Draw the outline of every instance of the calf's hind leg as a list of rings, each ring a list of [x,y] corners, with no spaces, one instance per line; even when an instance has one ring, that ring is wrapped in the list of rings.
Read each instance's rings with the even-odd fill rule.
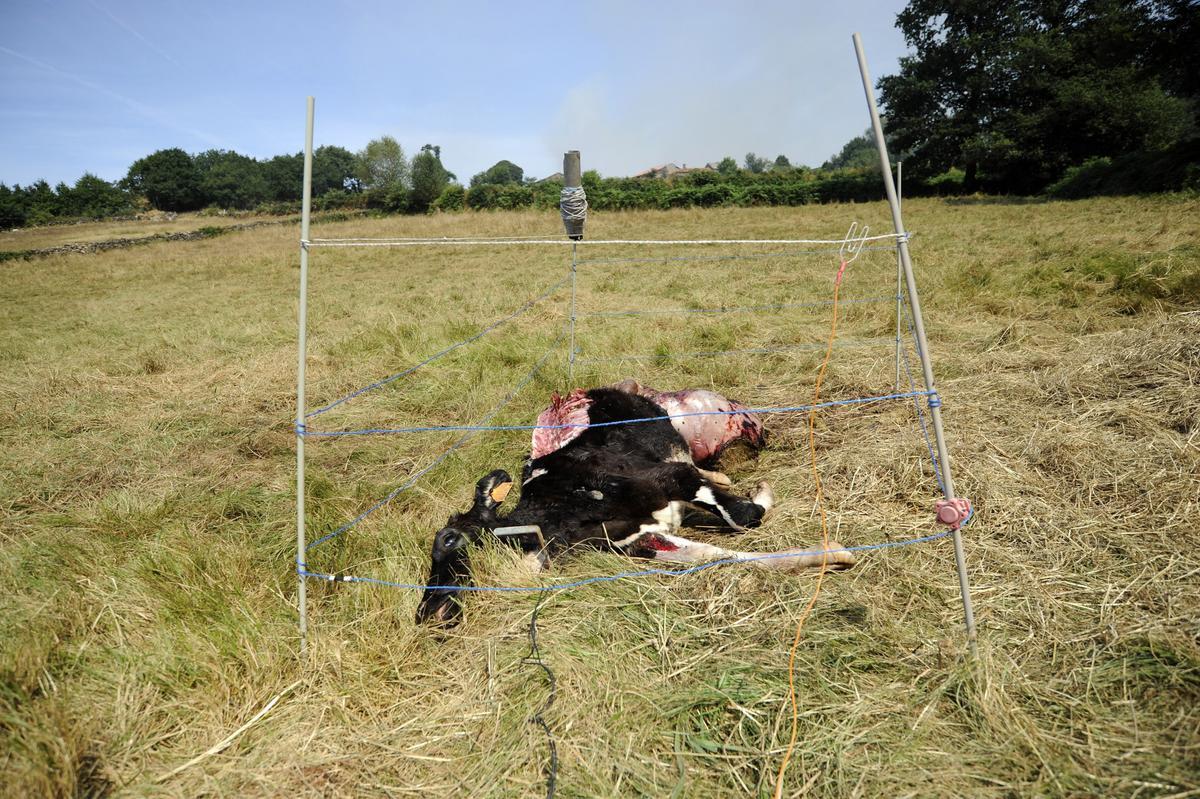
[[[751,552],[732,550],[660,532],[647,532],[630,541],[623,543],[622,550],[631,555],[660,561],[689,564],[728,559],[738,561],[749,561],[756,567],[774,571],[797,572],[820,567],[823,561],[829,570],[843,570],[851,567],[857,563],[853,553],[847,551],[838,543],[832,540],[824,552],[819,548],[795,548],[773,553]]]
[[[739,531],[759,526],[774,504],[774,495],[766,481],[758,483],[754,494],[749,499],[735,494],[709,479],[703,471],[697,469],[677,476],[677,490],[672,496],[711,515],[719,524],[715,529],[725,532]]]
[[[737,531],[759,526],[763,518],[773,505],[774,497],[768,485],[764,482],[758,485],[755,495],[749,499],[732,493],[707,477],[705,472],[690,464],[678,463],[665,463],[648,475],[648,479],[662,490],[669,499],[689,504],[705,511],[721,522],[720,530]]]
[[[690,509],[684,513],[683,526],[723,533],[739,532],[748,528],[757,527],[773,508],[775,500],[773,492],[765,480],[756,485],[756,491],[749,500],[710,486],[707,491],[703,485],[688,502]]]

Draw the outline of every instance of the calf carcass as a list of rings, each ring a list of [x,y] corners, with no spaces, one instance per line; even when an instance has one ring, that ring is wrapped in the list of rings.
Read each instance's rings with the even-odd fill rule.
[[[469,545],[480,537],[504,529],[535,532],[501,537],[502,542],[539,555],[539,560],[579,545],[663,561],[693,563],[718,559],[752,560],[759,567],[788,571],[815,567],[846,568],[854,564],[854,556],[832,541],[825,552],[795,549],[765,557],[760,553],[730,550],[676,536],[686,507],[704,512],[720,532],[735,532],[758,526],[775,501],[768,484],[760,483],[751,497],[738,496],[693,463],[692,446],[669,420],[663,406],[637,392],[609,387],[575,392],[557,399],[552,409],[561,419],[578,419],[581,427],[567,429],[573,434],[543,445],[527,462],[518,502],[504,517],[498,513],[513,481],[503,469],[491,472],[477,483],[473,506],[464,513],[454,515],[434,537],[430,575],[417,614],[417,621],[453,622],[462,610],[458,587],[470,585]],[[651,420],[626,424],[607,424],[633,420]],[[753,428],[761,441],[760,424]]]

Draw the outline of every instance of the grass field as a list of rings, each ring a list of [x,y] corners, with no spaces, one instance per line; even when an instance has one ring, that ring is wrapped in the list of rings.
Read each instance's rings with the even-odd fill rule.
[[[293,484],[297,229],[280,225],[198,241],[6,263],[0,293],[0,622],[0,796],[544,796],[547,741],[529,718],[548,697],[543,672],[524,662],[533,594],[469,596],[465,624],[442,636],[412,625],[418,596],[402,589],[309,582],[311,646],[297,656]],[[958,488],[979,510],[965,541],[980,630],[978,658],[967,657],[950,541],[864,553],[856,569],[827,578],[798,650],[799,737],[784,796],[1196,796],[1200,786],[1200,200],[1169,197],[1048,203],[912,200],[905,207]],[[559,678],[546,718],[558,741],[558,796],[769,796],[790,732],[787,650],[815,579],[724,567],[681,578],[643,578],[550,595],[539,613],[541,651]],[[316,249],[311,269],[309,408],[315,408],[468,336],[566,275],[566,249]],[[830,308],[818,306],[786,313],[586,318],[579,327],[580,358],[638,357],[579,365],[576,382],[592,384],[632,375],[661,388],[710,385],[757,406],[810,402]],[[894,402],[824,411],[817,418],[818,461],[834,535],[846,546],[895,541],[932,531],[933,478],[911,404]],[[520,318],[419,372],[316,418],[323,429],[476,421],[502,400],[563,329],[564,291]],[[432,533],[468,502],[475,479],[494,467],[519,473],[528,433],[479,435],[359,527],[308,553],[310,568],[420,583]],[[580,266],[579,312],[828,301],[835,255],[798,258]],[[310,540],[363,510],[455,441],[444,433],[309,443]],[[593,214],[589,237],[839,237],[852,220],[888,230],[886,205]],[[770,448],[727,469],[739,488],[769,478],[781,500],[775,516],[734,546],[764,549],[815,543],[820,537],[801,415],[769,416]],[[823,397],[877,396],[894,388],[892,305],[845,305]],[[555,215],[518,213],[361,220],[322,225],[314,236],[541,235],[560,229]],[[480,583],[528,585],[612,573],[637,565],[616,556],[582,552],[533,577],[509,553],[490,548],[474,558]],[[494,420],[526,424],[567,379],[563,348]],[[849,299],[891,295],[895,254],[875,251],[849,267],[843,293]],[[815,349],[728,358],[676,359],[671,352],[817,344]]]
[[[79,223],[15,229],[0,231],[0,252],[43,249],[73,243],[95,243],[121,238],[141,238],[162,234],[191,232],[204,228],[220,228],[271,220],[271,217],[255,216],[242,214],[225,216],[205,215],[194,213],[184,213],[168,218],[123,221],[103,220]]]

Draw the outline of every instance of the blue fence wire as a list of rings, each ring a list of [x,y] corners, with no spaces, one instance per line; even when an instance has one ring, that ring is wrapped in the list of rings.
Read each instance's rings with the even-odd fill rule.
[[[832,300],[798,303],[787,303],[746,306],[734,306],[696,309],[686,308],[629,310],[593,312],[576,316],[578,319],[591,318],[639,316],[649,315],[750,313],[775,310],[831,307]],[[894,296],[887,296],[839,300],[839,306],[846,305],[888,302],[894,300]]]
[[[944,494],[945,486],[940,466],[940,462],[930,436],[924,413],[919,397],[914,396],[914,406],[916,411],[921,432],[927,447],[939,490]],[[920,354],[920,345],[911,318],[908,303],[904,302],[902,306],[903,312],[915,350]],[[909,386],[910,392],[915,391],[915,383],[912,372],[908,351],[906,347],[902,347],[903,363]],[[940,406],[940,399],[936,392],[926,392],[931,408],[935,402]]]
[[[360,514],[328,534],[310,543],[305,547],[307,551],[348,531],[370,515],[394,500],[396,496],[409,489],[423,476],[445,460],[481,430],[487,430],[486,423],[493,418],[526,386],[537,376],[549,358],[558,348],[566,337],[567,329],[564,325],[563,329],[531,370],[496,406],[483,417],[479,426],[464,428],[468,431],[426,466],[411,475],[409,479]]]
[[[933,392],[915,390],[869,397],[834,400],[815,404],[786,407],[743,408],[738,410],[693,412],[677,414],[673,417],[668,415],[603,422],[570,423],[547,425],[532,424],[496,425],[477,424],[473,425],[446,425],[394,428],[372,428],[352,430],[324,431],[297,428],[297,434],[307,437],[333,437],[463,431],[529,431],[543,429],[595,428],[613,426],[641,424],[684,417],[701,416],[737,415],[745,413],[768,414],[805,412],[817,409],[933,395]]]
[[[468,338],[451,345],[430,356],[422,361],[404,370],[359,389],[333,402],[305,414],[305,418],[313,418],[363,394],[382,387],[408,375],[462,347],[475,341],[522,315],[538,303],[552,295],[569,282],[569,276],[556,282],[539,295],[523,304],[513,312],[490,324]]]
[[[827,344],[806,344],[766,348],[753,348],[700,351],[669,352],[649,354],[637,354],[576,359],[575,364],[587,364],[621,362],[625,361],[668,360],[675,358],[704,358],[728,355],[753,355],[808,351],[823,351]],[[879,346],[883,344],[893,344],[893,339],[860,339],[851,344],[840,344],[838,348]]]
[[[710,256],[675,256],[579,259],[576,265],[647,264],[713,262],[735,262],[751,260],[776,259],[784,259],[823,254],[838,254],[841,250],[837,248],[823,248],[821,249],[793,250],[776,253],[751,253],[732,255]],[[879,251],[895,252],[895,246],[874,245],[862,247],[861,253]]]

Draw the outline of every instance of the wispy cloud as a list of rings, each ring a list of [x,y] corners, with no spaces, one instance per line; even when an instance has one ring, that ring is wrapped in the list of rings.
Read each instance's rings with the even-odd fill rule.
[[[117,17],[108,10],[92,0],[86,0],[93,8],[106,16],[114,23],[141,42],[145,47],[176,67],[182,68],[181,64],[169,54],[161,49],[129,24]]]
[[[110,98],[124,105],[145,118],[159,125],[185,134],[216,147],[225,147],[224,143],[217,137],[206,132],[182,125],[158,111],[138,101],[74,74],[63,70],[41,60],[0,45],[0,52],[8,55],[89,90]]]

